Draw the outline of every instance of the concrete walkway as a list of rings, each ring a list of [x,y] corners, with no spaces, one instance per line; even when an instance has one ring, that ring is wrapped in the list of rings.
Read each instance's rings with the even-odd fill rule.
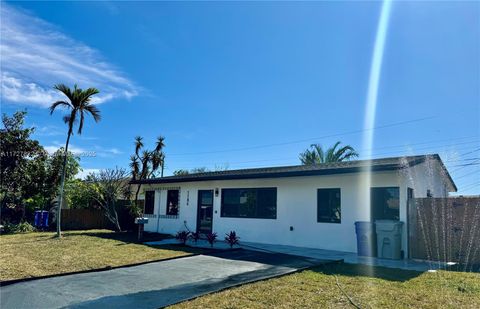
[[[301,256],[311,258],[326,260],[343,260],[345,263],[360,264],[372,266],[379,266],[391,268],[420,271],[428,271],[442,269],[447,269],[451,266],[441,262],[425,261],[409,260],[411,259],[395,260],[383,259],[372,257],[362,257],[353,252],[345,252],[329,250],[309,248],[290,246],[243,242],[241,247],[251,250],[257,250],[267,252],[276,252],[285,254]]]
[[[313,266],[322,264],[330,261],[280,254],[272,254],[263,252],[246,250],[236,250],[217,253],[210,255],[201,255],[100,272],[70,275],[24,282],[5,286],[0,288],[0,304],[2,309],[13,308],[156,308],[165,306],[230,287],[290,273]]]
[[[329,250],[310,248],[283,245],[265,244],[250,242],[241,242],[240,247],[246,249],[250,250],[274,253],[280,253],[305,257],[323,260],[342,260],[346,263],[357,264],[361,264],[371,266],[378,266],[408,270],[421,271],[421,272],[442,269],[449,269],[453,266],[443,262],[413,260],[409,259],[397,260],[382,259],[373,257],[365,257],[359,256],[354,252],[345,252]],[[196,245],[192,242],[188,242],[189,246],[204,248],[211,248],[206,240],[199,240]],[[156,245],[178,243],[177,239],[168,239],[150,243]],[[214,247],[218,249],[225,249],[229,248],[228,244],[223,241],[219,241],[215,243]]]

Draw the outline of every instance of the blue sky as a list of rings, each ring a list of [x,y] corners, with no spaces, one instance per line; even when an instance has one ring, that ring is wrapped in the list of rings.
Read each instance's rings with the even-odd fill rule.
[[[96,152],[95,157],[82,157],[81,163],[85,171],[116,166],[127,166],[135,135],[143,136],[147,145],[153,146],[156,136],[166,136],[167,174],[179,168],[210,167],[239,168],[298,164],[298,154],[312,143],[330,145],[339,140],[358,149],[361,155],[367,152],[362,146],[365,107],[369,73],[381,2],[248,2],[196,3],[188,2],[82,2],[1,2],[2,113],[11,113],[19,109],[28,109],[28,124],[37,126],[36,138],[48,149],[56,149],[64,143],[66,132],[59,113],[50,116],[45,108],[59,96],[50,88],[56,83],[78,84],[82,87],[96,86],[102,92],[97,99],[103,118],[99,125],[87,120],[83,135],[72,137],[72,150],[80,152]],[[439,153],[463,194],[480,194],[480,4],[476,2],[393,2],[383,59],[374,134],[373,157],[431,153]]]

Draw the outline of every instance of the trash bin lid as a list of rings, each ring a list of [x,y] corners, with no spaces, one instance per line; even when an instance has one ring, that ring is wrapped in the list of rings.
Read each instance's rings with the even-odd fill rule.
[[[375,222],[376,230],[379,231],[389,231],[400,230],[403,225],[403,222],[395,220],[376,220]]]
[[[365,221],[358,221],[356,222],[355,223],[355,227],[357,231],[373,231],[374,229],[374,224],[373,222]]]

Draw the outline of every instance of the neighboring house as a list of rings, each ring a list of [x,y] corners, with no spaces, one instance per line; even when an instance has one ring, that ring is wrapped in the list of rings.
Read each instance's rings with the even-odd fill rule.
[[[228,231],[235,230],[242,241],[277,244],[355,252],[357,251],[354,222],[384,219],[407,221],[407,201],[409,197],[448,197],[448,192],[457,191],[456,186],[438,155],[424,155],[322,164],[221,171],[151,179],[142,181],[142,196],[145,200],[146,216],[151,219],[145,227],[146,231],[174,234],[181,230],[199,231],[203,233],[216,232],[221,239]],[[407,252],[407,236],[405,223],[402,240],[402,249]],[[371,177],[366,173],[370,169]]]

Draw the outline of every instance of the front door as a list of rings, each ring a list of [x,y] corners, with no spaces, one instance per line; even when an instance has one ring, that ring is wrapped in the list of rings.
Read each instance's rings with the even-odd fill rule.
[[[204,233],[202,234],[207,234],[212,232],[213,208],[213,190],[198,190],[198,198],[197,221],[197,232]]]

